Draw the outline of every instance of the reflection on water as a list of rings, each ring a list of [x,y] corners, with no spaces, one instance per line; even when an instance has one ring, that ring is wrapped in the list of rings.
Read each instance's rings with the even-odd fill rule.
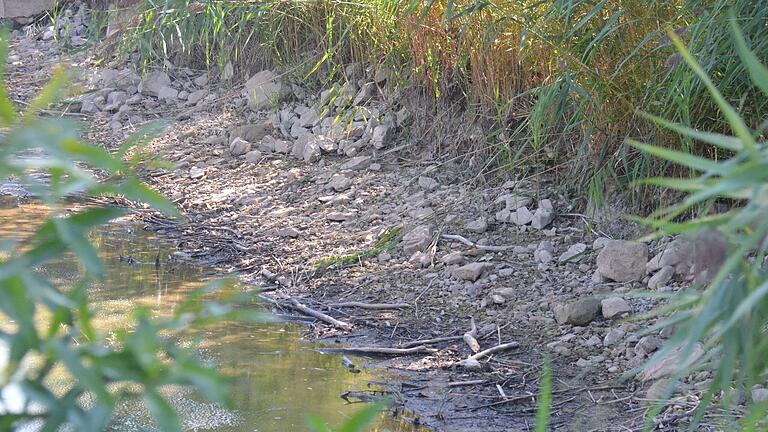
[[[224,323],[191,333],[188,339],[199,341],[200,356],[218,364],[222,373],[235,377],[232,392],[237,411],[228,411],[204,402],[201,398],[182,389],[169,389],[167,395],[182,416],[186,430],[241,432],[306,430],[304,419],[306,414],[319,414],[333,426],[338,426],[362,405],[346,405],[339,395],[345,391],[364,389],[369,380],[382,379],[364,371],[359,374],[350,374],[341,364],[340,356],[320,353],[300,340],[300,329],[295,324],[281,323],[257,324]],[[136,305],[149,306],[156,315],[170,314],[190,291],[200,288],[206,281],[207,268],[174,259],[174,251],[135,224],[115,223],[92,235],[92,240],[101,253],[107,267],[107,275],[104,281],[92,285],[90,293],[92,304],[97,313],[97,328],[107,332],[127,328],[131,312]],[[0,201],[0,239],[23,238],[33,232],[35,226],[47,212],[45,208],[32,202],[20,205],[14,200]],[[144,407],[126,404],[118,415],[116,431],[139,431],[154,430]],[[80,271],[73,259],[69,257],[49,264],[38,270],[60,286],[67,286],[76,280]],[[420,431],[403,419],[384,416],[373,431]],[[159,254],[162,265],[158,268],[154,263]]]

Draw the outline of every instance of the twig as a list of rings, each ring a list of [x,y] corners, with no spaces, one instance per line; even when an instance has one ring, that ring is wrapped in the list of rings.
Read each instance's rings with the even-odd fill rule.
[[[470,381],[465,381],[449,382],[447,385],[448,388],[451,388],[465,386],[469,386],[478,385],[486,383],[486,380],[468,380]]]
[[[476,248],[482,250],[496,252],[504,252],[512,249],[515,246],[503,246],[481,245],[475,243],[471,241],[460,235],[444,234],[440,237],[446,240],[451,240],[460,242],[468,246]]]
[[[421,345],[429,345],[437,343],[457,340],[461,340],[464,336],[449,336],[445,337],[440,337],[436,338],[419,340],[406,343],[398,345],[401,348],[408,348]]]
[[[398,355],[404,355],[420,353],[425,353],[430,354],[436,352],[437,350],[422,345],[417,347],[407,348],[371,347],[358,347],[336,348],[320,348],[319,351],[326,352],[343,352],[350,353],[373,354]]]
[[[311,316],[317,319],[332,325],[337,328],[345,329],[346,330],[350,329],[352,325],[346,322],[338,320],[328,315],[318,311],[312,309],[302,304],[295,298],[290,298],[289,300],[290,304],[288,306],[307,315]]]
[[[457,362],[457,364],[464,365],[467,361],[476,360],[498,352],[520,347],[518,342],[508,342],[510,343],[501,344],[496,346],[479,352],[471,356],[464,360]]]
[[[397,309],[401,309],[411,307],[411,305],[406,303],[366,303],[353,301],[351,302],[332,303],[327,306],[332,307],[338,308],[347,307],[354,307],[364,309],[376,310]]]

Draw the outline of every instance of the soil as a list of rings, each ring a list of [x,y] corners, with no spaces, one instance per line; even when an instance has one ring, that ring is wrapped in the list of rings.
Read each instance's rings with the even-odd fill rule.
[[[165,65],[178,90],[206,89],[212,96],[195,105],[181,99],[168,102],[143,94],[124,111],[80,113],[83,94],[105,96],[115,90],[98,79],[105,69],[122,71],[123,63],[98,64],[92,49],[66,53],[59,44],[15,31],[8,68],[10,95],[21,106],[25,106],[46,82],[56,64],[68,64],[81,99],[49,109],[45,114],[81,119],[87,126],[88,140],[113,150],[146,121],[167,120],[170,128],[149,143],[144,152],[175,163],[177,168],[141,168],[147,183],[171,199],[188,219],[182,224],[118,198],[103,200],[133,207],[147,227],[175,240],[179,252],[216,266],[225,274],[236,274],[248,289],[267,288],[353,325],[349,331],[318,321],[308,328],[308,337],[351,347],[394,347],[418,340],[461,335],[470,330],[470,319],[493,332],[479,340],[482,350],[514,340],[520,347],[481,358],[476,371],[458,364],[473,353],[462,338],[430,345],[437,352],[373,359],[371,365],[395,371],[403,380],[396,385],[401,403],[422,423],[441,431],[522,431],[534,428],[542,366],[550,360],[553,375],[552,430],[607,431],[643,429],[648,383],[621,377],[640,362],[627,354],[642,335],[644,324],[599,316],[582,326],[557,323],[553,311],[556,305],[597,294],[617,295],[646,289],[642,282],[606,283],[593,281],[597,251],[590,245],[613,226],[595,226],[592,220],[576,212],[568,197],[546,180],[509,182],[500,173],[492,178],[469,175],[453,161],[424,157],[421,151],[396,137],[382,149],[364,148],[358,155],[372,156],[368,168],[342,171],[350,156],[328,153],[311,163],[278,153],[233,157],[229,148],[232,128],[275,116],[271,110],[253,112],[246,107],[241,85],[215,80],[197,88],[192,79],[209,73]],[[496,221],[497,198],[505,194],[530,196],[534,209],[540,199],[551,199],[557,217],[544,230]],[[405,252],[402,243],[376,244],[389,233],[406,234],[425,224],[431,236],[415,256]],[[674,430],[696,400],[681,398],[657,420],[657,430]],[[372,310],[329,306],[342,301],[373,303],[407,303],[410,307],[397,310]],[[473,262],[485,264],[476,281],[457,278],[457,267]],[[536,261],[534,253],[542,242],[552,243],[554,260],[546,265]],[[577,242],[589,245],[584,253],[564,263],[556,258]],[[653,307],[653,301],[631,297],[632,317]],[[603,342],[610,329],[620,329],[627,334],[614,346]],[[444,234],[460,235],[475,243],[474,247],[443,238]],[[351,256],[340,265],[328,267],[329,257]],[[488,251],[476,245],[510,246],[504,251]],[[448,253],[460,264],[445,264]],[[397,125],[403,138],[409,124]],[[297,103],[289,100],[280,109],[289,109]],[[286,307],[280,313],[297,314]]]

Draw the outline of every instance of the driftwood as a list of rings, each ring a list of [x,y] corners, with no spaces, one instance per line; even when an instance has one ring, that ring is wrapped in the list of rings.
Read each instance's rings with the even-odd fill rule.
[[[405,355],[422,353],[429,354],[436,352],[437,350],[422,345],[410,348],[399,348],[377,347],[357,347],[335,348],[320,348],[319,350],[323,352],[341,352],[361,354],[399,355]]]
[[[470,321],[471,329],[463,335],[463,339],[474,353],[480,352],[480,347],[479,343],[476,338],[477,334],[477,327],[473,317],[470,317]]]
[[[328,323],[337,328],[345,329],[346,330],[350,329],[352,325],[346,322],[338,320],[328,315],[318,311],[312,309],[302,304],[295,298],[290,298],[287,306],[291,308],[313,317],[321,321]]]
[[[501,344],[496,346],[479,352],[475,354],[470,356],[466,359],[458,362],[457,363],[464,366],[468,362],[476,361],[482,358],[498,352],[520,347],[519,342],[508,342],[510,343]]]
[[[366,303],[353,301],[351,302],[347,302],[333,303],[328,305],[331,307],[339,308],[350,307],[374,310],[401,309],[411,307],[411,305],[406,303]]]
[[[429,345],[437,343],[450,341],[461,340],[464,336],[448,336],[446,337],[440,337],[429,339],[425,339],[413,341],[405,343],[398,345],[399,348],[405,349],[410,348],[416,346],[425,345]]]
[[[446,240],[458,241],[468,246],[477,248],[481,250],[493,252],[505,252],[512,249],[515,246],[503,246],[481,245],[475,243],[460,235],[444,234],[440,237]]]

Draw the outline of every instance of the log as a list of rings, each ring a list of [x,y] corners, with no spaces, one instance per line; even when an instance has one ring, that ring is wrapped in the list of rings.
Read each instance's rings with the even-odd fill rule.
[[[477,244],[471,241],[460,235],[444,234],[441,237],[446,240],[450,240],[457,241],[468,246],[477,248],[478,249],[491,252],[505,252],[510,250],[515,246],[504,246],[482,245]]]
[[[290,298],[289,301],[290,302],[287,306],[291,308],[313,317],[319,320],[327,323],[337,328],[346,330],[350,329],[352,325],[346,322],[338,320],[328,315],[318,311],[312,309],[302,304],[295,298]]]
[[[464,336],[448,336],[446,337],[440,337],[429,339],[425,339],[413,341],[406,343],[401,344],[397,347],[404,349],[410,348],[415,346],[424,345],[429,345],[437,343],[457,340],[461,340]]]
[[[501,344],[496,346],[479,352],[475,354],[470,356],[466,359],[457,363],[463,365],[470,361],[476,361],[482,358],[498,352],[520,347],[519,342],[508,342],[510,343]]]
[[[318,350],[325,352],[341,352],[363,354],[401,355],[405,355],[423,353],[430,354],[438,351],[436,350],[423,345],[415,347],[407,348],[372,347],[356,347],[334,348],[321,348]]]
[[[350,307],[354,307],[364,309],[376,310],[399,309],[408,308],[412,305],[405,303],[367,303],[352,301],[350,302],[345,302],[335,303],[329,304],[330,307],[339,308]]]

